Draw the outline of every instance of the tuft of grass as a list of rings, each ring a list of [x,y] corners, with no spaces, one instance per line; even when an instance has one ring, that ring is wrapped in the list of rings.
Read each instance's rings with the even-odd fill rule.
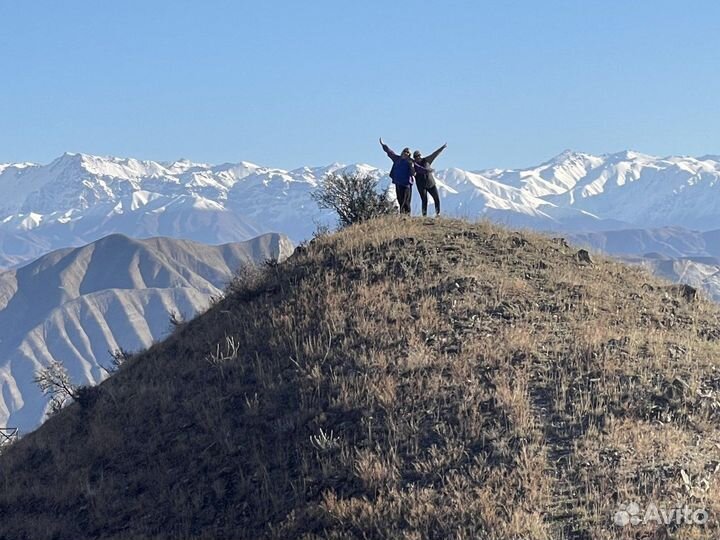
[[[28,538],[468,538],[715,538],[719,536],[720,404],[720,311],[703,298],[693,298],[642,271],[593,254],[591,265],[576,257],[577,250],[561,241],[533,233],[509,231],[493,224],[392,216],[349,227],[333,235],[321,235],[286,262],[239,276],[209,311],[183,324],[164,342],[132,357],[82,404],[72,404],[0,456],[0,538]],[[711,519],[705,526],[644,524],[620,528],[612,523],[619,504],[632,502],[707,509]]]

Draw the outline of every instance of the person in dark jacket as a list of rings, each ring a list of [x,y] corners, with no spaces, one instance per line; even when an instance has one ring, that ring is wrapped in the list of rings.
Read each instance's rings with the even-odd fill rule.
[[[427,216],[428,194],[432,196],[434,203],[436,216],[440,214],[440,200],[439,195],[433,174],[432,163],[447,146],[446,143],[434,152],[424,158],[420,151],[416,150],[413,155],[413,159],[416,173],[416,184],[422,203],[422,215]]]
[[[412,185],[414,181],[415,171],[414,163],[411,157],[411,153],[409,148],[404,148],[399,156],[386,145],[380,137],[380,142],[381,146],[393,163],[390,173],[390,177],[396,189],[396,194],[399,207],[400,213],[410,214],[411,210]]]

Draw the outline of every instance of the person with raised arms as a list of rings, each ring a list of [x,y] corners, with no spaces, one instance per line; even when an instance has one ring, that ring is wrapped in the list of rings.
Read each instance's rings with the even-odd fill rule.
[[[396,189],[396,195],[400,213],[411,214],[412,185],[414,181],[415,171],[414,163],[411,157],[410,149],[407,147],[403,149],[400,155],[397,154],[386,145],[380,137],[380,143],[383,149],[393,163],[390,173],[390,177]]]
[[[433,172],[432,163],[447,146],[447,144],[443,144],[442,146],[426,157],[423,157],[420,151],[416,150],[413,154],[413,159],[415,170],[416,185],[422,202],[422,215],[427,216],[428,194],[433,198],[436,216],[440,214],[440,199]]]

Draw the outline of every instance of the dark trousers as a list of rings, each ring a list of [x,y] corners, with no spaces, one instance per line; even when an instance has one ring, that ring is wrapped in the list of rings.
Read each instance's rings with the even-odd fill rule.
[[[434,202],[436,216],[440,214],[440,200],[438,190],[436,186],[426,188],[418,186],[418,190],[422,201],[422,215],[425,216],[427,215],[428,198],[428,194],[430,194]]]
[[[403,186],[396,184],[396,195],[399,206],[400,213],[410,214],[411,208],[412,186]]]

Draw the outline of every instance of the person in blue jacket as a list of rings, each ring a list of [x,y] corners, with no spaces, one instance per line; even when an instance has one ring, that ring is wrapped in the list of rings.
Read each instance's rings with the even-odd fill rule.
[[[386,145],[380,137],[380,143],[383,149],[393,163],[390,173],[390,177],[396,189],[396,194],[399,207],[400,213],[410,214],[411,210],[412,186],[414,181],[415,171],[414,163],[411,157],[411,152],[409,148],[404,148],[399,156]]]

